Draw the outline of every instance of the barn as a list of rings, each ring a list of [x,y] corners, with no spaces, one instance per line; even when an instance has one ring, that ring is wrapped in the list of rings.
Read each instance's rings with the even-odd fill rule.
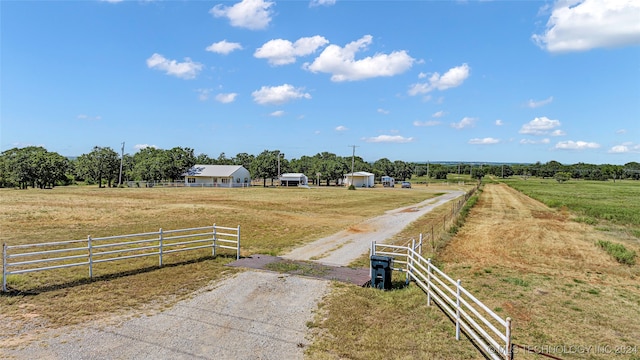
[[[185,186],[192,187],[226,187],[230,188],[235,187],[245,187],[250,185],[251,179],[249,171],[241,165],[195,165],[184,174],[185,180]]]
[[[308,177],[301,173],[286,173],[281,175],[279,179],[280,183],[280,186],[304,186],[308,185]]]
[[[352,183],[356,187],[374,187],[374,174],[367,172],[355,172],[354,173],[344,174],[343,184],[346,186],[350,186]]]

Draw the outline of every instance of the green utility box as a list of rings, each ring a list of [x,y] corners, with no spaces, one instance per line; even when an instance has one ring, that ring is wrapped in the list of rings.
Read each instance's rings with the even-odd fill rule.
[[[370,257],[371,265],[371,286],[375,288],[387,290],[391,290],[391,281],[393,265],[393,257],[387,256],[373,255]]]

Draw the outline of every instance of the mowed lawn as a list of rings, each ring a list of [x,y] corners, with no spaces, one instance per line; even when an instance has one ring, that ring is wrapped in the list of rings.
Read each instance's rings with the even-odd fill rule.
[[[344,188],[325,187],[308,189],[255,187],[242,189],[200,188],[100,188],[87,187],[58,187],[51,190],[0,190],[0,242],[11,245],[82,239],[89,235],[97,237],[206,226],[213,225],[241,228],[241,251],[243,256],[260,253],[278,255],[292,248],[346,228],[363,220],[383,213],[388,210],[417,203],[441,193],[444,187],[436,186],[407,189],[359,189],[351,192]],[[223,265],[235,259],[232,253],[211,260],[209,249],[198,252],[186,252],[165,256],[163,269],[157,267],[158,259],[153,257],[98,264],[94,266],[95,281],[88,281],[88,270],[85,266],[10,276],[9,285],[14,291],[9,295],[0,295],[0,321],[18,321],[13,330],[18,331],[20,321],[35,321],[45,327],[61,326],[135,309],[159,309],[188,296],[211,281],[235,270]],[[11,335],[12,328],[3,326],[0,332],[0,342]]]

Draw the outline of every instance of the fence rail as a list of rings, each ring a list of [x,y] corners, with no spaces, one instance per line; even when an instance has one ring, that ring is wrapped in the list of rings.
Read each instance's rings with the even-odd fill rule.
[[[235,250],[237,260],[240,256],[240,226],[235,228],[214,226],[171,230],[161,230],[152,232],[103,237],[94,237],[88,236],[87,239],[16,245],[3,244],[2,291],[7,292],[7,276],[12,275],[79,266],[88,266],[89,278],[93,278],[93,268],[95,264],[113,261],[152,256],[157,256],[161,268],[166,254],[210,248],[214,257],[219,249]]]
[[[411,246],[403,246],[371,243],[371,255],[384,255],[393,257],[394,270],[407,273],[407,281],[412,280],[426,293],[428,306],[434,301],[455,322],[456,330],[456,340],[460,340],[460,333],[463,329],[476,343],[485,355],[493,359],[513,360],[513,351],[511,337],[511,318],[503,319],[480,301],[461,285],[461,280],[454,280],[432,264],[430,259],[424,259],[417,250],[423,244],[412,241]]]

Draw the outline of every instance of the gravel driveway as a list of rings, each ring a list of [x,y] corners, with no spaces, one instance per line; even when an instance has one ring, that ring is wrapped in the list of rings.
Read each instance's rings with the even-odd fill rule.
[[[0,357],[20,359],[281,359],[303,359],[304,347],[308,344],[306,323],[311,320],[318,303],[329,290],[329,281],[261,271],[246,271],[204,288],[190,299],[179,302],[170,309],[153,315],[122,319],[118,325],[87,324],[81,328],[75,327],[50,331],[24,348],[0,350]],[[454,191],[409,207],[389,211],[385,214],[361,223],[358,227],[364,231],[355,233],[346,231],[321,239],[291,252],[283,257],[298,260],[307,260],[313,257],[324,264],[346,265],[368,251],[371,241],[382,241],[394,235],[410,223],[439,205],[465,194],[461,191]]]

